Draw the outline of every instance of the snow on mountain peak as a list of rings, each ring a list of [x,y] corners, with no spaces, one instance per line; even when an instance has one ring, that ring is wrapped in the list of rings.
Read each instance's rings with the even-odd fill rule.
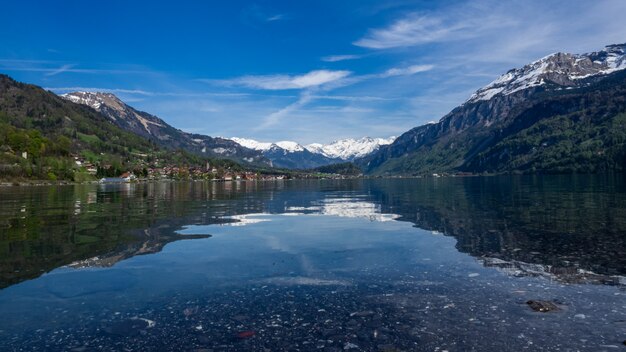
[[[301,145],[295,142],[291,141],[280,141],[275,143],[277,146],[289,152],[295,152],[302,151],[305,149]]]
[[[369,154],[380,148],[380,146],[390,144],[397,138],[393,136],[388,138],[377,138],[365,137],[358,139],[353,139],[353,138],[338,140],[326,145],[312,144],[306,146],[307,149],[312,152],[320,153],[330,158],[338,158],[344,160],[352,160]]]
[[[231,140],[239,144],[244,147],[255,150],[264,151],[268,150],[272,147],[273,143],[265,142],[261,142],[251,139],[233,137],[231,138],[225,138]]]
[[[328,144],[315,143],[304,146],[292,141],[281,141],[273,143],[269,142],[261,142],[250,139],[234,137],[230,139],[247,148],[263,151],[280,148],[288,153],[301,152],[306,150],[315,154],[319,154],[332,159],[351,160],[370,154],[380,148],[380,146],[390,144],[397,138],[394,136],[387,138],[377,138],[365,137],[358,139],[353,138],[338,140]]]
[[[292,152],[303,151],[304,147],[295,142],[291,141],[282,141],[274,143],[270,142],[261,142],[251,139],[235,137],[227,138],[239,144],[244,147],[255,150],[263,151],[267,151],[271,149],[275,149],[279,148],[284,150],[288,152]]]
[[[72,92],[60,95],[64,99],[71,101],[75,103],[89,106],[98,111],[103,105],[108,106],[117,110],[123,110],[125,105],[118,97],[111,93],[79,91],[78,91],[76,92]]]
[[[311,143],[313,144],[306,145],[305,148],[311,152],[317,154],[323,154],[323,149],[324,145],[319,143]]]
[[[593,76],[608,74],[620,70],[626,69],[626,44],[608,45],[601,51],[583,54],[573,54],[557,52],[544,57],[520,68],[513,69],[502,75],[486,86],[478,90],[465,103],[472,103],[484,100],[489,100],[498,94],[507,95],[529,88],[544,85],[548,83],[556,84],[560,86],[577,86],[578,80]]]
[[[59,95],[64,99],[68,100],[74,103],[88,106],[102,113],[109,118],[117,123],[122,123],[119,121],[124,121],[124,128],[133,130],[137,126],[151,136],[153,133],[152,129],[156,127],[164,127],[164,121],[152,116],[143,116],[120,100],[118,97],[111,93],[97,92],[78,91]]]

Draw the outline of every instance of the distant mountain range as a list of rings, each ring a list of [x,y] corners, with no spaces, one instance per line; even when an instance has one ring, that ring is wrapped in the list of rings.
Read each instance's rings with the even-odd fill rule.
[[[553,173],[626,171],[626,44],[608,45],[601,51],[584,54],[555,53],[520,68],[511,70],[477,91],[464,103],[446,115],[437,123],[416,127],[398,137],[392,144],[381,147],[378,151],[357,160],[366,173],[376,175],[472,172],[477,173]]]
[[[245,147],[262,152],[265,157],[272,161],[273,166],[278,167],[308,169],[331,164],[349,161],[364,157],[378,150],[380,146],[392,143],[395,137],[383,138],[375,138],[365,137],[358,139],[346,139],[338,140],[328,144],[321,144],[317,143],[304,146],[296,142],[291,141],[267,142],[261,142],[251,139],[233,137],[230,139]]]
[[[363,157],[378,149],[382,145],[391,143],[395,137],[386,139],[365,137],[360,139],[344,139],[326,145],[314,144],[303,146],[295,142],[287,141],[272,143],[259,142],[251,139],[212,137],[204,135],[187,133],[171,126],[158,117],[135,109],[122,101],[112,93],[90,92],[74,92],[61,95],[64,99],[90,107],[109,118],[112,123],[119,127],[148,139],[163,147],[170,149],[183,149],[202,156],[229,158],[246,164],[250,163],[255,164],[294,169],[308,169],[331,164],[351,161],[358,157]]]

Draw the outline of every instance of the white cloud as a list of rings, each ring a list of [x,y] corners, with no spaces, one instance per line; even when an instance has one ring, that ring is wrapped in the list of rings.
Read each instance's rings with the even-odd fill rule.
[[[325,56],[321,58],[322,61],[329,62],[336,62],[350,60],[358,59],[362,58],[362,55],[332,55],[328,56]]]
[[[516,0],[507,1],[485,0],[477,0],[444,6],[437,10],[426,12],[412,12],[401,16],[385,26],[369,29],[364,36],[352,43],[357,46],[378,50],[398,48],[406,48],[435,43],[447,43],[433,50],[438,53],[455,53],[458,59],[464,52],[469,59],[478,59],[494,62],[525,63],[531,58],[537,58],[555,51],[564,51],[580,53],[598,49],[607,44],[626,41],[626,27],[623,20],[623,15],[626,11],[626,2],[622,0],[599,0],[591,2]]]
[[[364,37],[354,42],[353,45],[374,49],[384,49],[397,47],[410,46],[441,40],[453,33],[465,27],[457,25],[450,27],[444,25],[440,19],[416,14],[412,14],[393,23],[387,27],[379,29],[373,29]]]
[[[199,80],[208,83],[215,83],[230,86],[240,86],[257,89],[274,90],[302,89],[316,87],[342,79],[350,75],[351,71],[340,70],[336,71],[328,70],[317,70],[301,75],[270,75],[244,76],[231,79],[221,80]]]
[[[304,89],[297,100],[267,115],[261,124],[255,127],[255,131],[266,130],[270,127],[277,125],[283,119],[289,117],[294,118],[306,106],[316,100],[333,100],[349,102],[369,102],[376,101],[381,102],[395,100],[391,98],[366,96],[317,95],[313,93],[321,91],[329,91],[369,80],[400,76],[407,76],[433,69],[435,65],[413,65],[406,67],[391,68],[381,73],[360,75],[348,77],[350,71],[330,71],[324,70],[312,71],[306,74],[297,76],[280,75],[258,76],[246,76],[218,82],[223,84],[244,86],[251,88],[272,90],[285,89]],[[348,113],[361,113],[372,112],[372,109],[361,107],[343,107],[334,108],[333,112]],[[321,113],[331,113],[329,109],[317,111]],[[212,83],[216,80],[201,80]]]
[[[472,5],[448,10],[441,13],[412,13],[400,18],[385,28],[370,29],[364,37],[353,42],[354,45],[372,49],[387,49],[401,47],[407,47],[436,42],[458,41],[476,37],[491,30],[513,26],[519,23],[516,19],[489,12],[484,12],[484,8],[477,3]]]
[[[348,71],[339,71],[317,70],[301,76],[292,77],[294,78],[290,81],[298,88],[302,88],[313,87],[332,82],[345,77],[351,73]]]
[[[267,22],[271,22],[280,20],[285,19],[286,16],[283,14],[276,14],[278,15],[273,15],[267,18],[266,19]]]
[[[417,73],[424,72],[434,69],[434,65],[413,65],[408,67],[400,68],[391,68],[378,76],[382,78],[388,77],[408,75],[412,75]]]

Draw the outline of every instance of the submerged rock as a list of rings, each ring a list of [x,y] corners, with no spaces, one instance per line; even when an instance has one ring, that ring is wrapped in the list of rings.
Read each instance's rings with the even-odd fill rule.
[[[255,336],[256,332],[254,331],[244,331],[237,333],[237,338],[242,339],[247,339]]]
[[[542,313],[556,311],[562,310],[558,307],[558,305],[553,302],[549,301],[534,300],[530,300],[525,303],[534,311],[537,312],[544,312]]]
[[[343,349],[346,350],[353,349],[357,349],[360,347],[357,345],[349,342],[345,344]]]
[[[367,311],[362,311],[354,312],[350,314],[350,317],[365,317],[370,316],[375,314],[373,311],[369,310]]]

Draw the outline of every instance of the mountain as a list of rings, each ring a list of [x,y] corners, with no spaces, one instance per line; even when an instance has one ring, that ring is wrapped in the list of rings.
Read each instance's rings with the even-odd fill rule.
[[[201,156],[228,158],[249,163],[264,164],[268,161],[257,151],[244,147],[228,139],[211,137],[204,135],[188,133],[175,128],[168,124],[160,118],[145,112],[139,111],[126,104],[113,94],[96,92],[73,92],[61,95],[64,99],[90,107],[107,117],[114,125],[148,139],[167,149],[183,149]]]
[[[539,86],[570,87],[580,86],[583,79],[594,76],[604,75],[621,70],[626,68],[626,57],[624,53],[624,44],[620,45],[609,45],[602,51],[579,55],[566,53],[554,53],[521,68],[511,70],[488,85],[480,89],[471,96],[467,103],[474,103],[482,100],[486,101],[497,95],[507,95],[530,88]]]
[[[416,127],[397,138],[392,144],[382,147],[376,152],[357,161],[369,174],[418,174],[446,172],[499,173],[505,172],[544,173],[621,171],[626,168],[626,133],[623,127],[626,122],[626,44],[606,46],[602,51],[584,54],[555,53],[520,68],[511,70],[477,91],[464,103],[447,114],[437,123]]]
[[[322,154],[312,152],[298,143],[290,141],[282,141],[274,143],[260,142],[250,139],[233,137],[231,140],[245,147],[260,151],[264,157],[270,160],[272,166],[281,168],[298,169],[310,169],[322,166],[341,162],[340,159],[326,157]]]
[[[310,169],[322,166],[351,161],[357,158],[366,156],[377,150],[380,146],[392,143],[395,137],[391,137],[386,139],[365,137],[360,139],[346,139],[338,140],[326,145],[316,143],[303,146],[294,141],[266,142],[260,142],[256,140],[234,137],[230,139],[245,147],[256,150],[261,151],[265,157],[272,161],[273,166],[280,167],[302,169]]]
[[[89,108],[71,103],[37,86],[18,82],[5,75],[0,75],[0,177],[8,178],[69,179],[76,179],[78,175],[75,163],[71,155],[81,155],[114,165],[138,166],[131,161],[141,159],[138,155],[157,155],[159,150],[147,140],[110,124],[104,116]]]
[[[0,75],[0,179],[28,179],[71,180],[78,181],[93,179],[94,175],[89,174],[83,162],[90,164],[98,168],[97,176],[116,176],[125,171],[143,172],[148,166],[160,167],[170,165],[204,166],[208,158],[197,156],[183,150],[173,152],[157,145],[151,140],[111,123],[111,118],[89,107],[69,101],[37,86],[18,82],[5,75]],[[211,159],[211,165],[238,168],[237,164],[229,161]],[[148,127],[162,123],[154,118],[146,119],[145,123]],[[103,109],[108,105],[102,104],[99,108]],[[118,119],[124,118],[119,114]]]
[[[229,139],[234,141],[243,146],[255,150],[262,151],[266,151],[275,148],[273,149],[279,148],[286,151],[291,153],[296,152],[300,152],[305,150],[305,148],[296,142],[290,141],[280,141],[275,143],[267,142],[260,142],[255,140],[242,138],[233,137]]]
[[[378,150],[380,146],[390,144],[397,138],[393,136],[388,138],[377,138],[365,137],[358,139],[341,139],[325,145],[319,144],[310,144],[305,147],[312,152],[321,154],[331,158],[338,158],[345,161],[351,161],[355,159],[364,157]]]

